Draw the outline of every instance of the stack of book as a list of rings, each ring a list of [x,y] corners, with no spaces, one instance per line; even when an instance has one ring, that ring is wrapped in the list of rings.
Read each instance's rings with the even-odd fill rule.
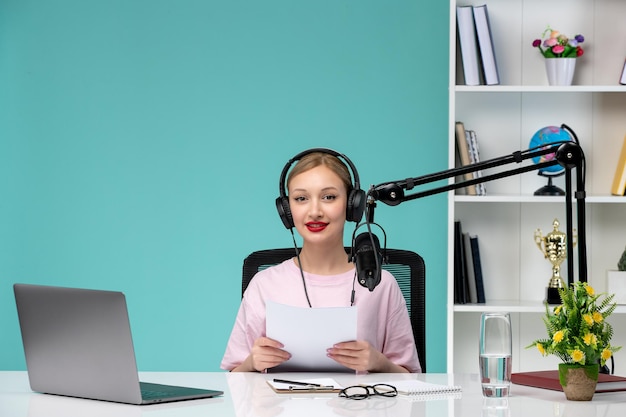
[[[458,121],[455,126],[456,146],[458,161],[458,166],[464,166],[480,162],[480,156],[477,135],[474,130],[466,130],[463,122]],[[486,195],[486,188],[483,182],[465,187],[465,193],[468,195]],[[476,171],[464,174],[463,178],[459,178],[459,180],[470,180],[483,177],[481,169]]]
[[[463,232],[460,220],[455,221],[454,240],[454,253],[455,257],[454,268],[454,300],[456,304],[477,303],[485,303],[485,295],[478,236]]]
[[[488,14],[487,5],[481,5],[479,6],[457,6],[456,10],[457,16],[457,21],[458,37],[461,54],[465,84],[470,86],[483,85],[495,85],[500,84],[499,76],[494,49],[493,39]]]

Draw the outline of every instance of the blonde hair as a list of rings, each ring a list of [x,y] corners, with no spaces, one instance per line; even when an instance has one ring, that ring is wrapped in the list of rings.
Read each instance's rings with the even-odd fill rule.
[[[292,178],[302,173],[319,166],[325,166],[335,173],[345,185],[348,194],[353,188],[351,175],[346,165],[337,157],[328,153],[322,152],[314,152],[304,156],[300,159],[289,173],[287,181],[287,189]]]

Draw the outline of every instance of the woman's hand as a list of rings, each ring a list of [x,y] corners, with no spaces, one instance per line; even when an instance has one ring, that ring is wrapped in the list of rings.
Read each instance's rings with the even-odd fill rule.
[[[292,356],[281,348],[285,347],[279,342],[267,337],[259,337],[255,341],[250,354],[243,363],[232,370],[233,371],[257,371],[262,372],[269,368],[272,368],[288,360]]]
[[[409,372],[406,368],[395,364],[380,352],[375,349],[366,341],[351,341],[336,344],[331,348],[327,350],[328,357],[334,360],[340,364],[354,370],[362,372]]]

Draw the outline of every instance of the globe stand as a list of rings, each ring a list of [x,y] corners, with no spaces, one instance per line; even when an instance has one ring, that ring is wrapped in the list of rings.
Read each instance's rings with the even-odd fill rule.
[[[545,172],[539,171],[538,175],[548,178],[548,184],[540,188],[534,192],[535,196],[565,196],[565,191],[558,187],[553,185],[552,178],[560,176],[564,174],[563,171],[559,173],[551,175]]]

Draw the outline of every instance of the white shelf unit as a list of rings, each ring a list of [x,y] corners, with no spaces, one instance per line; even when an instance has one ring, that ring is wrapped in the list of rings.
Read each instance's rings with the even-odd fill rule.
[[[536,131],[545,126],[566,124],[577,134],[586,156],[586,220],[589,283],[600,293],[606,290],[606,270],[615,269],[620,255],[626,246],[626,198],[609,195],[619,153],[626,131],[626,86],[620,85],[619,80],[626,56],[626,1],[620,0],[450,0],[449,167],[455,167],[455,121],[462,121],[467,129],[475,130],[478,136],[481,160],[495,158],[528,148],[530,139]],[[478,372],[478,330],[480,314],[484,311],[508,311],[512,313],[514,333],[514,372],[556,368],[557,358],[544,358],[534,349],[524,349],[532,340],[546,335],[543,323],[545,288],[551,275],[551,266],[534,242],[533,233],[538,227],[544,234],[552,231],[552,221],[558,217],[563,232],[566,224],[564,197],[533,197],[535,190],[547,183],[534,171],[486,183],[487,196],[470,196],[449,192],[448,265],[448,309],[447,350],[448,372]],[[501,85],[491,86],[464,86],[456,30],[456,5],[480,5],[487,3]],[[486,304],[454,305],[454,222],[461,219],[463,231],[478,235],[485,283]],[[541,36],[548,25],[568,35],[584,34],[584,55],[578,59],[573,86],[548,87],[543,58],[531,42]],[[614,343],[626,347],[626,306],[620,306],[609,320],[615,328]],[[626,349],[617,354],[615,372],[626,376]],[[564,189],[564,179],[560,176],[554,183]],[[562,276],[568,276],[565,261],[562,265]],[[498,172],[515,167],[511,165],[493,171]],[[576,207],[574,203],[574,221],[576,225]]]

